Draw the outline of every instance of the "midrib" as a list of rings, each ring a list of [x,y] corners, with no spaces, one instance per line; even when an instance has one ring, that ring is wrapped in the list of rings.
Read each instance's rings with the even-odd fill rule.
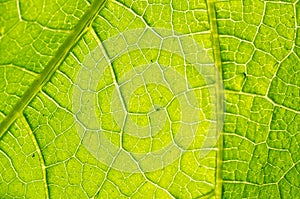
[[[216,198],[221,199],[222,197],[222,162],[223,144],[223,140],[222,133],[223,127],[224,99],[224,92],[221,74],[222,76],[222,65],[220,51],[219,41],[219,37],[217,27],[217,23],[215,7],[216,0],[207,0],[208,15],[209,19],[211,34],[212,46],[213,50],[214,62],[218,71],[216,79],[217,89],[216,94],[217,92],[217,123],[219,128],[217,129],[219,134],[217,145],[218,149],[217,156],[216,181],[216,185],[215,196]]]
[[[36,95],[45,84],[45,83],[49,81],[51,77],[55,72],[66,57],[72,48],[87,30],[91,23],[100,11],[104,6],[107,0],[95,0],[90,6],[90,8],[82,17],[62,45],[58,49],[56,53],[46,66],[39,76],[35,79],[31,85],[25,92],[21,98],[0,124],[0,139],[3,137],[10,127],[15,121],[23,112],[25,108]]]

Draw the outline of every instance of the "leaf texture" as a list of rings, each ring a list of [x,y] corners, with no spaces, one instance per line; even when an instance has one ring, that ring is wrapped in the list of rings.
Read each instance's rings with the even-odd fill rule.
[[[276,1],[242,0],[238,1],[182,0],[146,0],[70,1],[66,0],[37,2],[17,0],[13,1],[0,1],[0,198],[300,198],[299,142],[300,118],[300,74],[298,33],[299,9],[298,1]]]

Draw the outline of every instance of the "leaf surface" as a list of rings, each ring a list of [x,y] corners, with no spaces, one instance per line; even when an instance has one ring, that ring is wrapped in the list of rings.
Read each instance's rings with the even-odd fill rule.
[[[34,2],[18,1],[0,1],[0,194],[0,198],[267,198],[297,198],[300,194],[299,153],[300,95],[298,31],[298,1],[258,1],[150,0],[74,1],[62,0],[58,1]]]

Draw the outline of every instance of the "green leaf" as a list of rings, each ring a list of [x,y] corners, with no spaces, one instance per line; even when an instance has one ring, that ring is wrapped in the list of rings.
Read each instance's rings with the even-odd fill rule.
[[[300,194],[300,113],[300,68],[298,30],[300,4],[296,1],[266,1],[252,0],[232,1],[188,0],[128,0],[70,1],[66,0],[39,2],[4,0],[0,4],[0,198],[299,198]]]
[[[300,190],[299,157],[300,107],[300,74],[298,37],[299,11],[299,3],[295,1],[245,1],[216,2],[216,10],[223,74],[223,81],[225,89],[226,107],[223,138],[223,154],[222,168],[223,188],[222,193],[223,198],[299,198]]]

